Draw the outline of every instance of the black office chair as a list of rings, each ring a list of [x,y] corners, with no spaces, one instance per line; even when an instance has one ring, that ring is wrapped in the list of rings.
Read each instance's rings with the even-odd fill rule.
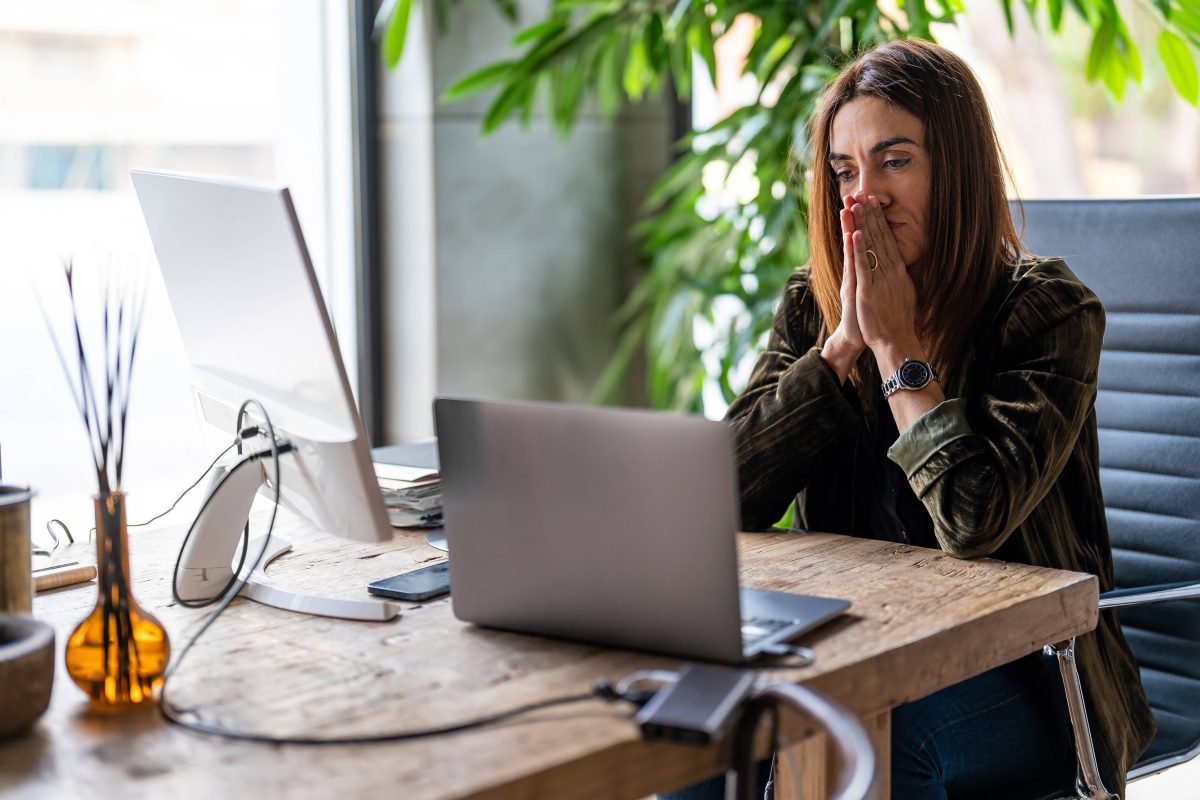
[[[1061,200],[1024,202],[1024,242],[1034,254],[1064,257],[1072,270],[1100,297],[1107,311],[1107,327],[1102,349],[1097,402],[1102,486],[1112,544],[1117,589],[1101,595],[1100,609],[1118,607],[1122,628],[1136,658],[1158,727],[1156,738],[1128,776],[1131,781],[1200,755],[1200,350],[1200,196],[1126,200]],[[1063,671],[1079,763],[1076,793],[1085,799],[1116,798],[1101,785],[1074,660],[1073,639],[1068,647],[1054,648]],[[1012,213],[1020,231],[1022,214],[1014,205]]]

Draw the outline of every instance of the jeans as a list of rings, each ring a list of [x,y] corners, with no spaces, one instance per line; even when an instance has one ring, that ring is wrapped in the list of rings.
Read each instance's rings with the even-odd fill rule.
[[[1073,786],[1075,767],[1072,732],[1055,660],[1036,653],[892,710],[891,786],[893,800],[945,800],[949,798],[1004,798],[1008,800],[1036,797],[1055,788],[1068,789]],[[661,796],[665,800],[724,800],[725,779],[722,775]],[[759,785],[765,787],[768,761],[759,768]]]
[[[1067,706],[1055,659],[1037,653],[952,686],[892,711],[892,795],[895,800],[944,800],[948,798],[1005,798],[1009,800],[1036,797],[1055,789],[1069,790],[1075,782],[1075,756]]]

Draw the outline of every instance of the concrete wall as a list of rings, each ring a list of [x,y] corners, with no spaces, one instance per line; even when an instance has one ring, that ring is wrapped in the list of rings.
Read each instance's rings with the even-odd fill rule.
[[[387,78],[380,147],[386,161],[384,214],[387,306],[387,436],[392,442],[432,433],[428,402],[434,393],[574,401],[584,400],[614,349],[615,333],[609,321],[630,284],[633,261],[628,228],[648,187],[668,164],[671,121],[666,103],[647,103],[606,124],[592,108],[582,114],[568,140],[560,139],[539,110],[528,130],[511,122],[486,140],[480,133],[488,95],[452,104],[437,104],[436,96],[463,74],[512,54],[507,46],[515,31],[487,4],[462,4],[445,35],[437,35],[426,21],[416,19],[403,65]],[[521,6],[525,25],[541,19],[544,1]]]

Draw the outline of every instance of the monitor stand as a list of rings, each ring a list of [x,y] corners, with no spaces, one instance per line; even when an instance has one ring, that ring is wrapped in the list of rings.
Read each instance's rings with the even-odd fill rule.
[[[192,524],[175,578],[176,592],[184,601],[204,601],[213,598],[228,584],[234,574],[234,557],[255,496],[267,480],[262,458],[258,454],[242,458],[227,469],[219,468],[201,511]],[[265,568],[276,558],[292,550],[292,544],[273,534],[269,546],[260,563],[241,588],[240,595],[269,606],[300,613],[360,621],[388,621],[399,614],[399,606],[384,601],[329,598],[284,590],[266,583]],[[265,537],[250,539],[246,555],[247,560],[257,558]]]

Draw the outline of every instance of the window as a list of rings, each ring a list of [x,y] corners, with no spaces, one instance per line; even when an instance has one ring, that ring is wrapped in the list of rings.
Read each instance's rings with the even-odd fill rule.
[[[35,300],[35,287],[56,310],[66,291],[58,274],[62,258],[71,257],[87,272],[109,262],[140,267],[147,276],[147,302],[131,396],[125,486],[130,493],[131,522],[149,517],[166,507],[220,449],[203,440],[190,400],[186,361],[128,173],[134,167],[217,174],[290,186],[353,382],[355,313],[350,166],[349,28],[347,4],[333,0],[193,0],[165,3],[148,0],[6,0],[0,9],[0,95],[0,342],[5,353],[0,407],[0,443],[5,481],[30,484],[38,491],[33,520],[35,535],[49,517],[61,517],[77,532],[91,527],[89,495],[96,491],[84,433]]]

